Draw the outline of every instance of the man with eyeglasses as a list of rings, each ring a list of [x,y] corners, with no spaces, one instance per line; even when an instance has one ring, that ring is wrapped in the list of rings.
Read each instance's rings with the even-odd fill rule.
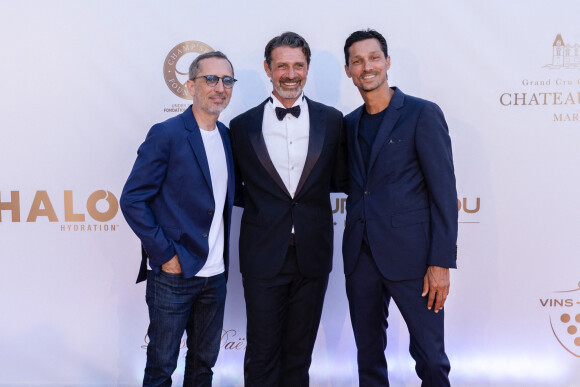
[[[266,45],[264,68],[273,85],[272,95],[259,105],[231,121],[232,146],[237,167],[236,183],[243,187],[244,207],[240,230],[239,253],[246,305],[247,323],[247,347],[245,355],[245,386],[308,386],[311,357],[317,333],[333,255],[333,219],[329,192],[346,190],[348,175],[346,164],[346,149],[341,112],[306,98],[303,92],[310,62],[310,48],[304,39],[296,33],[286,32],[274,38]]]
[[[137,283],[147,279],[146,296],[150,321],[148,332],[147,360],[143,386],[169,386],[177,363],[183,332],[187,333],[187,349],[184,380],[184,386],[210,386],[212,382],[212,369],[217,359],[223,322],[228,264],[228,246],[232,208],[234,199],[234,167],[228,130],[217,118],[229,103],[235,81],[232,64],[223,53],[218,51],[200,55],[192,62],[186,87],[193,99],[193,104],[181,114],[153,126],[139,149],[135,164],[122,192],[120,203],[125,219],[142,242],[142,261]]]

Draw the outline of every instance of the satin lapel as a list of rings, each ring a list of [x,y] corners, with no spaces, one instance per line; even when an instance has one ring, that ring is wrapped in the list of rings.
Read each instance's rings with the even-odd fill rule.
[[[350,153],[354,155],[354,163],[353,163],[357,170],[356,176],[360,178],[359,179],[362,186],[366,178],[366,173],[358,138],[359,128],[359,124],[363,109],[364,109],[364,104],[354,112],[347,123],[347,132],[349,139],[349,144],[348,144]],[[355,175],[354,170],[351,174]]]
[[[184,114],[186,129],[190,132],[187,138],[191,147],[210,190],[214,191],[211,182],[211,178],[208,161],[200,131],[200,130],[196,122],[190,107]]]
[[[255,114],[250,119],[247,128],[249,139],[260,162],[277,185],[289,196],[291,196],[276,169],[269,155],[262,131],[262,127],[264,110],[264,106],[268,100],[267,100],[255,110]]]
[[[304,166],[296,191],[296,196],[297,196],[313,169],[320,156],[323,146],[326,133],[326,113],[323,109],[317,108],[307,97],[306,99],[308,104],[309,118],[309,125],[310,123],[309,134],[308,151]]]
[[[304,162],[304,167],[296,188],[296,197],[300,192],[301,190],[317,162],[320,155],[326,134],[326,112],[316,106],[306,97],[306,101],[308,104],[308,112],[310,124],[310,128],[308,134],[308,153]]]
[[[391,133],[401,114],[398,109],[403,106],[403,93],[396,89],[383,118],[378,132],[372,147],[369,163],[368,171],[369,175],[373,167],[377,157],[381,149],[389,138]]]

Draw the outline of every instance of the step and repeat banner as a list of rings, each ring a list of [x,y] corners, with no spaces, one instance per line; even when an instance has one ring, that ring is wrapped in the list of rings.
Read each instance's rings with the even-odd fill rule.
[[[291,29],[307,38],[313,53],[305,94],[347,114],[363,102],[344,70],[343,42],[352,31],[372,27],[387,36],[392,63],[388,81],[406,93],[435,101],[444,110],[452,138],[457,179],[459,220],[458,269],[452,272],[451,294],[446,305],[446,344],[452,366],[451,379],[454,386],[580,386],[580,132],[580,4],[577,0],[542,2],[492,0],[484,3],[457,1],[295,1],[287,4],[263,1],[26,1],[4,2],[0,7],[0,260],[0,385],[140,385],[146,356],[148,319],[144,283],[134,284],[140,261],[140,243],[123,219],[117,200],[148,128],[188,108],[190,101],[183,85],[189,64],[199,54],[213,49],[225,52],[234,64],[237,82],[230,105],[220,118],[227,125],[232,118],[263,101],[272,88],[262,66],[264,45],[274,36]],[[348,312],[340,250],[345,216],[345,195],[333,195],[336,252],[311,370],[312,386],[357,386],[356,353]],[[216,386],[243,386],[243,359],[245,348],[245,310],[237,254],[241,209],[236,209],[233,227],[231,269],[221,350],[213,381]],[[387,355],[392,386],[420,386],[408,350],[408,331],[394,305],[390,308]],[[173,381],[182,382],[185,348]]]

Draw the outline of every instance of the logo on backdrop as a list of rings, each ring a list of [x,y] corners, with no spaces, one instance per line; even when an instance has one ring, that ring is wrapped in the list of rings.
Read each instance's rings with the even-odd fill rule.
[[[570,44],[572,43],[565,44],[561,34],[558,33],[552,46],[552,63],[545,65],[544,68],[553,69],[558,69],[562,68],[571,69],[580,69],[580,44],[578,43]]]
[[[481,197],[461,197],[457,199],[459,218],[459,223],[474,224],[480,223],[479,214],[481,207]],[[344,217],[346,210],[346,196],[341,194],[342,195],[333,195],[331,198],[331,203],[335,226],[339,224],[344,226],[346,221]]]
[[[549,325],[556,341],[568,352],[576,357],[580,357],[580,281],[577,289],[555,291],[553,297],[544,298],[540,298],[540,306],[548,312],[548,317]]]
[[[481,208],[481,197],[461,197],[457,199],[458,205],[458,223],[472,224],[476,224],[480,223],[479,213]]]
[[[580,43],[565,43],[562,35],[558,33],[551,47],[541,46],[543,62],[551,59],[551,63],[540,67],[545,72],[524,78],[519,82],[520,86],[512,90],[501,93],[499,97],[499,103],[506,108],[523,109],[542,109],[547,112],[546,119],[556,124],[571,122],[580,122],[580,76],[576,70],[580,70]]]
[[[164,78],[168,88],[174,94],[179,97],[186,100],[192,100],[185,86],[188,77],[190,65],[197,55],[212,51],[214,51],[212,47],[200,41],[187,41],[179,44],[172,48],[166,57],[164,62],[163,69]],[[164,108],[164,112],[177,113],[182,113],[189,105],[189,103],[176,103],[168,107]]]
[[[236,351],[243,351],[247,348],[246,338],[239,334],[236,329],[222,329],[222,333],[220,343],[220,347],[225,350]],[[144,338],[145,345],[141,345],[141,349],[147,349],[149,342],[149,338],[147,333]],[[184,334],[184,338],[182,338],[180,345],[180,351],[186,347],[186,334]],[[185,353],[182,355],[185,356]]]
[[[0,192],[0,222],[6,222],[10,213],[12,223],[19,223],[22,219],[22,215],[27,213],[25,222],[30,223],[42,222],[59,223],[59,231],[82,232],[116,231],[118,224],[110,223],[115,217],[119,210],[119,204],[115,195],[109,191],[101,190],[94,191],[86,198],[80,198],[71,190],[64,190],[61,195],[49,195],[48,191],[40,190],[35,192],[31,204],[21,199],[21,191],[10,191],[10,198]],[[60,205],[56,207],[61,211],[55,210],[54,202]],[[79,209],[80,205],[85,208]]]

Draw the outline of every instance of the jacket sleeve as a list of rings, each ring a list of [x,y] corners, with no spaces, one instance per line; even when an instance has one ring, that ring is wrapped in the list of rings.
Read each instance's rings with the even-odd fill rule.
[[[331,188],[332,192],[343,192],[349,195],[349,174],[347,158],[346,126],[342,113],[339,112],[339,121],[338,125],[340,130],[338,147],[334,164],[332,176],[332,183]]]
[[[456,268],[456,251],[458,220],[457,195],[452,154],[451,142],[444,116],[440,108],[435,103],[427,103],[420,113],[417,124],[415,144],[419,161],[425,180],[429,196],[431,241],[427,261],[427,265]]]
[[[159,266],[168,261],[176,254],[172,240],[168,239],[160,225],[158,224],[150,204],[159,192],[166,176],[171,148],[171,141],[163,124],[157,124],[151,128],[145,140],[138,150],[138,155],[132,170],[122,192],[120,203],[121,209],[126,220],[129,225],[141,241],[143,246],[146,251],[152,265]]]

